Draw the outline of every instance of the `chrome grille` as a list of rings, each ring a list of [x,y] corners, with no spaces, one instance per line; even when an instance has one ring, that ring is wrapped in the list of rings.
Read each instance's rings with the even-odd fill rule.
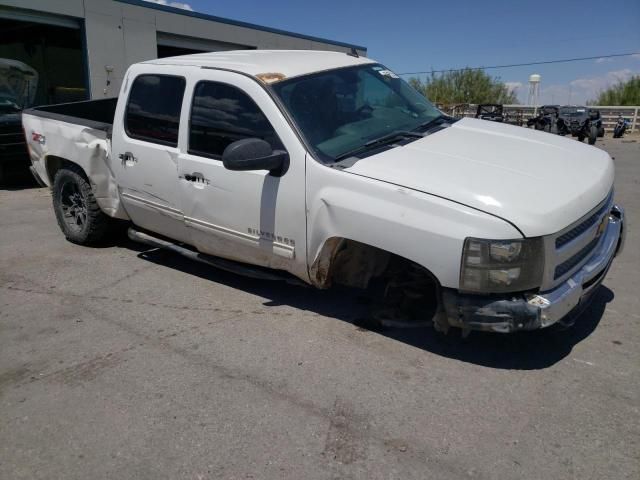
[[[556,238],[555,243],[556,248],[560,248],[574,239],[582,235],[601,219],[603,215],[609,207],[609,202],[605,202],[596,212],[592,214],[586,219],[565,233]]]
[[[600,237],[595,237],[595,238],[588,243],[588,244],[567,260],[557,266],[554,273],[554,280],[561,277],[571,270],[583,260],[587,257],[590,252],[595,248],[599,241]]]
[[[583,266],[599,243],[602,237],[600,229],[601,224],[609,214],[613,203],[613,190],[609,195],[591,211],[574,223],[554,235],[549,236],[545,238],[545,270],[542,288],[543,291],[553,288],[568,278]]]

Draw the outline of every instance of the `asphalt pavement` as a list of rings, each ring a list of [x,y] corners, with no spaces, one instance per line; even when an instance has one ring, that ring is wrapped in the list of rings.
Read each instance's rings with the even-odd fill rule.
[[[243,278],[120,239],[93,249],[67,243],[57,227],[48,190],[24,184],[0,191],[0,479],[461,479],[640,479],[640,141],[606,139],[598,144],[616,158],[616,199],[626,207],[629,226],[626,251],[617,259],[590,307],[571,330],[506,335],[473,333],[465,342],[458,335],[442,336],[429,329],[370,331],[358,326],[363,308],[358,298],[345,291],[322,291]]]

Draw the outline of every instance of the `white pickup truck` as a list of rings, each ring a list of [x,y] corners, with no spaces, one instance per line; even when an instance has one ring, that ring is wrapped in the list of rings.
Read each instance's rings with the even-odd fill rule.
[[[130,221],[129,237],[215,266],[265,279],[290,279],[324,289],[336,284],[368,291],[374,299],[373,318],[386,325],[416,325],[432,322],[440,332],[453,327],[501,332],[537,329],[558,323],[570,324],[602,281],[615,255],[622,250],[625,230],[623,209],[613,203],[614,164],[606,152],[565,138],[508,125],[467,118],[457,120],[444,115],[394,73],[377,62],[352,54],[311,51],[236,51],[166,58],[135,64],[127,72],[118,98],[36,108],[24,112],[23,121],[35,173],[52,191],[54,211],[63,234],[71,241],[85,245],[102,239],[114,218]]]

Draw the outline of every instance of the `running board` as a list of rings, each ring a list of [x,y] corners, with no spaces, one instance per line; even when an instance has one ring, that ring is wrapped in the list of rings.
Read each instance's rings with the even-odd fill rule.
[[[284,281],[290,284],[301,286],[308,286],[307,284],[293,276],[285,273],[280,274],[275,271],[271,271],[261,267],[255,267],[201,253],[187,248],[170,241],[159,238],[132,228],[128,228],[128,237],[133,241],[141,243],[157,248],[174,252],[179,254],[189,259],[229,272],[260,280],[279,281]]]

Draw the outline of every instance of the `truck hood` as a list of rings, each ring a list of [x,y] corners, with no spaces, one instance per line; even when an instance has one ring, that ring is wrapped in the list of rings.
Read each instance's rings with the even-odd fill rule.
[[[612,188],[614,175],[613,162],[606,152],[570,139],[538,131],[488,121],[465,118],[438,132],[413,142],[358,161],[345,171],[445,198],[503,218],[517,226],[528,238],[557,232],[584,216],[606,197]]]

